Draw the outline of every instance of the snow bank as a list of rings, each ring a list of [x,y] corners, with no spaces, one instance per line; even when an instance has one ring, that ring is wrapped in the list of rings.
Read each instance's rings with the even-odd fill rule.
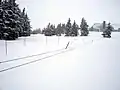
[[[63,48],[69,40],[70,42],[71,40],[70,47],[70,48],[74,48],[74,50],[61,54],[55,56],[35,63],[18,68],[8,71],[1,73],[0,74],[0,89],[3,90],[33,90],[119,90],[120,86],[118,85],[120,85],[119,80],[120,82],[120,55],[119,57],[120,50],[119,45],[120,47],[120,33],[112,33],[112,38],[103,38],[99,32],[93,32],[87,37],[80,37],[80,36],[72,38],[70,37],[60,37],[60,41],[58,46],[58,37],[52,37],[48,38],[48,42],[46,46],[46,37],[40,36],[42,35],[28,37],[26,40],[27,40],[26,46],[24,46],[22,42],[24,38],[21,38],[15,42],[9,42],[9,47],[17,48],[19,50],[23,52],[21,53],[16,52],[17,56],[19,56],[35,53],[42,52],[49,50]],[[7,58],[11,56],[9,54],[13,55],[11,57],[15,56],[15,53],[8,53],[8,57],[3,54],[3,58],[7,57]],[[5,65],[6,68],[7,66],[8,65],[16,65],[16,63],[12,63],[12,62]],[[0,41],[0,45],[3,46],[3,41]],[[5,67],[3,66],[1,63],[1,68]],[[28,50],[27,54],[24,51]],[[22,51],[21,48],[25,48]],[[15,51],[17,51],[16,48]],[[42,48],[44,47],[45,49]],[[23,62],[18,62],[21,63]]]

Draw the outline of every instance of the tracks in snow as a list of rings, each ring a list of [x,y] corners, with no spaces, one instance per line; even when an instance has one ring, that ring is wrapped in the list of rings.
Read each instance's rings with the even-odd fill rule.
[[[51,57],[64,53],[75,49],[71,48],[67,48],[69,49],[61,49],[53,51],[51,51],[39,54],[35,55],[28,56],[14,59],[10,60],[4,61],[1,62],[0,66],[1,70],[0,68],[0,73],[3,72],[13,69],[27,65],[31,64],[36,62],[37,64],[37,62]]]
[[[3,61],[0,62],[0,72],[3,72],[13,69],[27,65],[40,61],[44,59],[45,59],[61,54],[72,50],[75,48],[67,48],[69,49],[62,48],[64,49],[53,50],[55,51],[50,51],[38,54],[34,55],[27,56],[14,59]],[[84,42],[85,46],[90,44],[91,43],[95,42],[93,41],[98,41],[102,38],[98,38],[98,39],[87,40],[91,42],[88,42],[88,43],[83,40],[83,44]],[[71,41],[70,40],[71,44],[75,42],[73,41],[79,40],[77,39],[73,39],[75,40]]]

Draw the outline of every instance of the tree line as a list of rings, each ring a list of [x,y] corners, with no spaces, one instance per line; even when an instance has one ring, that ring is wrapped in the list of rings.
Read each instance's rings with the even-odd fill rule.
[[[78,36],[79,35],[84,36],[88,36],[89,32],[89,31],[93,31],[95,29],[92,27],[88,29],[89,26],[88,25],[85,19],[83,18],[82,18],[80,26],[77,24],[76,24],[75,19],[73,24],[71,24],[71,19],[69,18],[67,23],[65,24],[61,24],[61,23],[56,26],[58,27],[55,27],[55,25],[49,23],[46,28],[45,27],[42,31],[42,35],[43,34],[46,36],[53,36],[51,35],[61,36],[61,34],[65,34],[65,36]],[[102,33],[103,37],[105,37],[110,38],[111,36],[111,32],[112,32],[114,28],[113,27],[110,23],[106,24],[106,21],[103,21],[101,29],[102,29],[103,33],[103,35]],[[80,33],[78,32],[80,29]]]
[[[32,32],[31,30],[31,34],[42,34],[42,32],[40,28],[36,28],[38,29],[34,29]]]
[[[80,25],[80,27],[75,21],[75,19],[72,25],[71,23],[71,19],[69,18],[66,24],[61,24],[61,23],[56,26],[58,27],[55,27],[55,25],[49,23],[46,28],[45,27],[42,31],[42,35],[43,34],[46,36],[53,36],[51,35],[61,36],[61,34],[65,34],[65,36],[78,36],[79,35],[78,30],[81,30],[81,36],[88,36],[89,32],[87,23],[85,19],[83,17]]]
[[[31,27],[30,25],[30,21],[26,12],[25,13],[25,8],[22,10],[20,9],[18,3],[17,5],[16,0],[0,0],[0,39],[7,40],[14,40],[18,38],[18,37],[25,36],[30,36]]]

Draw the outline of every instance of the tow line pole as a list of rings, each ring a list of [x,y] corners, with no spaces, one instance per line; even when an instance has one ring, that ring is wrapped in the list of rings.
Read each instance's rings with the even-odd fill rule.
[[[70,41],[67,43],[67,45],[65,49],[67,49],[69,45]]]

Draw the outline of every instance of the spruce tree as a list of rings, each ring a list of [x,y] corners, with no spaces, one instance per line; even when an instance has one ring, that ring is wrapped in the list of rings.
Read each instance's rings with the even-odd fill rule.
[[[27,29],[27,35],[30,35],[30,23],[27,15],[25,14],[24,13],[24,17],[19,7],[18,6],[18,5],[15,1],[17,0],[3,0],[5,1],[0,0],[0,39],[14,40],[20,36],[22,36],[21,33],[23,33],[24,29],[27,28],[26,31]],[[25,21],[26,19],[26,23]]]
[[[111,23],[109,23],[105,30],[104,32],[103,30],[103,35],[102,33],[103,37],[107,37],[110,38],[111,36],[111,32],[113,29],[113,27],[109,24]]]
[[[71,32],[71,36],[77,36],[78,34],[78,26],[75,21],[74,19],[74,22],[72,26]]]
[[[50,22],[47,26],[47,27],[44,32],[45,36],[51,36],[52,34],[50,27],[51,27],[51,26]]]
[[[25,27],[24,28],[26,29],[24,29],[26,32],[26,36],[30,36],[31,28],[29,19],[27,13],[25,16]]]
[[[31,29],[30,22],[28,16],[25,12],[25,8],[24,8],[21,15],[21,25],[22,27],[21,36],[30,36]]]
[[[4,13],[3,15],[4,12],[2,6],[2,1],[0,0],[0,39],[2,39],[3,33],[4,22],[3,21],[3,17]]]
[[[86,21],[83,17],[82,19],[80,27],[81,31],[81,36],[88,36],[89,32],[88,30],[88,26]]]
[[[55,25],[51,24],[53,25],[50,25],[50,29],[51,35],[55,35]]]
[[[65,36],[70,36],[71,26],[71,22],[70,17],[66,25],[66,29]]]
[[[61,30],[62,34],[65,34],[66,27],[65,24],[62,24],[62,32]]]
[[[61,36],[62,31],[62,27],[61,24],[62,23],[58,24],[56,30],[56,34],[57,36]]]
[[[31,30],[31,34],[42,34],[42,32],[40,28],[36,29],[32,31]]]
[[[5,25],[3,28],[3,38],[9,40],[16,40],[14,39],[18,38],[19,34],[17,28],[18,30],[17,25],[17,20],[18,18],[16,13],[14,13],[15,9],[14,10],[16,3],[15,5],[15,0],[14,1],[14,3],[12,0],[8,1],[5,0],[3,3],[3,7],[2,7],[4,11],[4,15],[6,15],[2,18],[4,18],[3,21]],[[11,1],[13,2],[10,2]]]

